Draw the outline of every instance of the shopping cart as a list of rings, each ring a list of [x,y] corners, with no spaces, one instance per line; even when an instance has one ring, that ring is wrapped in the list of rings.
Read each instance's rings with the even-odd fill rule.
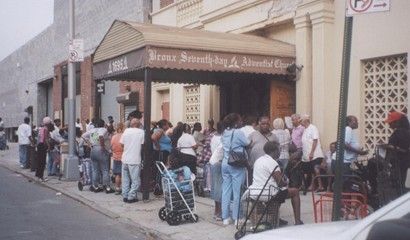
[[[347,176],[343,176],[345,183],[343,187],[343,191],[341,194],[341,214],[340,212],[341,220],[354,220],[361,219],[367,216],[372,211],[367,202],[367,192],[366,188],[362,182],[360,182],[360,178],[356,176]],[[316,223],[321,222],[328,222],[332,221],[333,205],[333,192],[316,192],[312,191],[312,197],[314,213],[314,219]],[[334,178],[334,175],[318,175],[312,180],[315,182],[320,178]]]
[[[198,216],[196,213],[194,186],[192,176],[186,177],[188,171],[190,176],[191,174],[189,168],[185,166],[174,170],[168,170],[165,166],[163,162],[157,161],[156,166],[160,172],[162,177],[161,183],[162,183],[163,194],[165,201],[165,206],[160,209],[158,215],[161,220],[165,221],[172,226],[179,225],[183,220],[193,222],[198,222]]]

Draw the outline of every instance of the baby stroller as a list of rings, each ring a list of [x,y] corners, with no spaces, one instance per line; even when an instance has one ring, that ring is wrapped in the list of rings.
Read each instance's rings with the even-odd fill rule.
[[[79,162],[80,163],[79,166],[80,180],[78,182],[78,188],[81,192],[83,190],[84,186],[91,186],[92,184],[92,163],[90,158],[81,158]]]
[[[78,182],[78,188],[81,192],[83,190],[84,186],[91,186],[92,184],[92,162],[90,156],[91,149],[87,143],[82,142],[81,144],[78,144],[79,167],[80,179]]]
[[[157,160],[156,165],[162,176],[162,186],[165,202],[165,206],[160,209],[158,215],[162,221],[167,221],[168,224],[172,226],[179,225],[183,220],[187,221],[196,222],[198,221],[198,217],[196,213],[195,200],[194,187],[189,168],[185,166],[174,170],[168,170],[162,162],[158,161]]]

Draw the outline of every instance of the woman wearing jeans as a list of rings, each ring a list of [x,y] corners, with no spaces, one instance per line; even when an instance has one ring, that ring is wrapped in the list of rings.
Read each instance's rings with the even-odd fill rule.
[[[239,208],[241,193],[241,187],[245,180],[246,168],[242,167],[235,167],[228,164],[229,154],[230,149],[236,152],[242,152],[246,146],[248,146],[250,142],[245,136],[243,132],[238,129],[241,125],[241,117],[235,113],[231,113],[225,117],[223,121],[226,128],[223,133],[221,141],[223,146],[224,156],[222,162],[222,176],[223,180],[222,189],[222,212],[223,224],[226,225],[230,224],[232,218],[234,220],[236,225],[239,217]],[[233,202],[232,209],[230,209],[232,194],[233,196]],[[231,210],[233,214],[230,214]]]
[[[90,155],[93,167],[92,176],[92,185],[90,189],[95,192],[100,192],[104,190],[107,193],[113,193],[114,191],[110,186],[109,166],[110,162],[110,158],[109,149],[106,149],[105,142],[108,137],[108,132],[105,127],[105,122],[101,119],[97,121],[97,126],[89,131],[85,133],[81,136],[91,143],[92,147]],[[102,186],[101,181],[100,176],[102,176]]]

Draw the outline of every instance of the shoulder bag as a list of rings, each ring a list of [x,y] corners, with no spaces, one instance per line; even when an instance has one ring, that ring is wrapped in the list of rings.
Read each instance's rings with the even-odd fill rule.
[[[232,141],[234,134],[234,129],[231,136],[229,155],[228,162],[229,165],[236,167],[247,167],[248,165],[248,158],[244,148],[243,148],[242,152],[237,152],[233,151],[232,146]]]

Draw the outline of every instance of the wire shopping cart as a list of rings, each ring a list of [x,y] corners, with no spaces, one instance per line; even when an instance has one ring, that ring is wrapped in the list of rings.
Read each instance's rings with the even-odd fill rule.
[[[352,184],[345,184],[341,199],[341,220],[354,220],[361,219],[367,216],[371,211],[368,205],[367,195],[365,186],[359,180],[360,178],[356,176],[352,176],[344,176],[346,182],[348,182],[348,178],[353,179]],[[332,221],[333,205],[333,192],[316,192],[312,191],[312,197],[314,213],[314,219],[316,223],[321,222],[328,222]],[[334,178],[334,175],[317,175],[313,180],[315,182],[319,178]]]
[[[183,167],[173,170],[168,170],[162,162],[156,161],[156,166],[160,172],[162,177],[161,181],[165,203],[165,206],[160,209],[158,215],[161,220],[166,222],[171,226],[179,225],[183,220],[193,222],[198,222],[198,216],[196,213],[195,199],[193,179],[191,178],[191,174],[188,167]],[[186,176],[188,172],[190,176]]]

